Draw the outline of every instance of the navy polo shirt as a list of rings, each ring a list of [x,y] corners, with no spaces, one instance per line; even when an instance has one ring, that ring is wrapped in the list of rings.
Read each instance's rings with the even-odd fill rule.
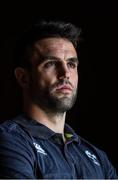
[[[22,179],[26,178],[31,179],[43,179],[41,178],[48,179],[117,179],[116,171],[108,159],[105,153],[89,143],[85,140],[76,134],[70,126],[66,124],[65,127],[65,131],[66,143],[63,142],[62,134],[56,133],[51,130],[47,127],[28,117],[24,115],[20,115],[14,119],[4,122],[0,127],[0,178],[13,178]]]

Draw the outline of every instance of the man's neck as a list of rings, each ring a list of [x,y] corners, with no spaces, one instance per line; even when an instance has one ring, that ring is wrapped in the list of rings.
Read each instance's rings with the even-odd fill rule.
[[[66,113],[61,113],[47,112],[41,109],[41,108],[34,104],[32,104],[29,106],[28,104],[28,108],[24,107],[24,112],[30,117],[40,123],[46,126],[53,131],[57,133],[61,133],[63,136],[64,132],[64,128],[65,120]]]

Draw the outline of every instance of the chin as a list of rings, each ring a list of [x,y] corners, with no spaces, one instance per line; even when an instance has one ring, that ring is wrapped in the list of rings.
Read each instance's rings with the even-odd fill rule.
[[[63,112],[65,112],[69,110],[73,107],[74,101],[73,103],[72,99],[65,97],[63,98],[60,99],[62,100],[57,100],[55,103],[55,108],[60,111]]]

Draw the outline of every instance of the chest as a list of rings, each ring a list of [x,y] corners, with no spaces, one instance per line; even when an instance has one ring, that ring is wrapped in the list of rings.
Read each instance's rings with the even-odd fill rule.
[[[35,145],[36,152],[37,158],[37,173],[39,170],[42,177],[43,178],[50,179],[59,179],[57,178],[64,179],[73,179],[77,178],[79,179],[88,178],[92,179],[93,178],[98,179],[96,178],[103,179],[104,177],[101,166],[100,165],[97,159],[96,160],[94,156],[89,156],[86,154],[86,150],[82,149],[78,144],[70,143],[66,143],[65,145],[57,143],[52,143],[51,141],[45,142],[47,141],[37,141]],[[40,178],[42,178],[41,177],[37,177]]]

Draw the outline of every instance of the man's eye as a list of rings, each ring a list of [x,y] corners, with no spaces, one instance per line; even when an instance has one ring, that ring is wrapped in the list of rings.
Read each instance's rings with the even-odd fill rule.
[[[68,62],[68,66],[74,69],[75,68],[77,67],[77,64],[73,62]]]
[[[55,66],[56,63],[53,61],[48,61],[50,62],[46,62],[44,66],[45,68],[49,68],[50,67]]]

